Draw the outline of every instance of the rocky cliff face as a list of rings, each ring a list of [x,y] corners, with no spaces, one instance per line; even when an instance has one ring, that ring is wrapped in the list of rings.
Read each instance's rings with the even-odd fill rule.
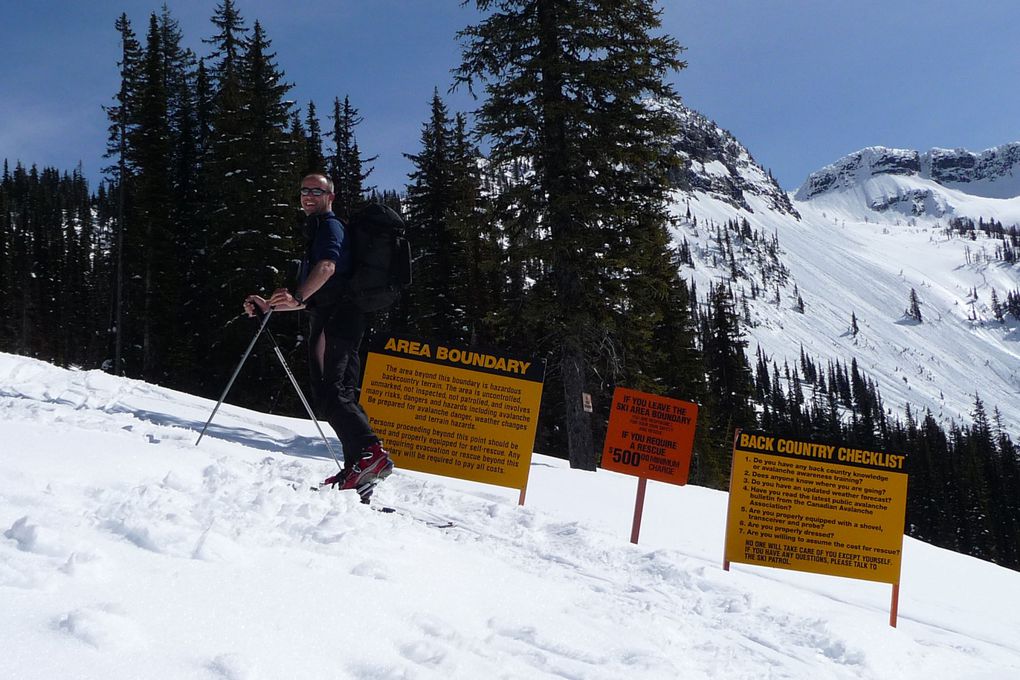
[[[809,176],[796,193],[796,200],[808,200],[830,191],[863,185],[871,178],[882,175],[912,176],[931,181],[944,187],[959,190],[971,195],[992,198],[1009,198],[1020,196],[1020,143],[1011,143],[976,153],[961,149],[933,149],[925,153],[911,150],[869,147],[851,154]],[[898,197],[892,196],[878,205],[870,206],[876,210],[883,210],[897,203],[908,202],[915,205],[918,195]]]
[[[669,177],[675,188],[687,192],[702,192],[737,207],[753,212],[747,201],[748,194],[760,196],[776,211],[800,218],[787,195],[766,170],[756,163],[747,150],[735,137],[704,116],[676,102],[657,105],[673,113],[679,121],[681,132],[671,143],[682,163]]]
[[[968,185],[981,182],[998,183],[1004,189],[1007,185],[1015,192],[1008,195],[999,195],[990,197],[1005,198],[1020,195],[1020,143],[1010,143],[978,153],[973,153],[963,150],[934,149],[927,153],[922,163],[922,172],[926,172],[933,180],[945,185]]]
[[[869,147],[849,155],[822,169],[811,174],[796,193],[795,198],[799,200],[807,200],[833,190],[849,188],[862,184],[873,176],[884,174],[915,175],[921,171],[920,156],[916,151],[903,150],[880,147]]]

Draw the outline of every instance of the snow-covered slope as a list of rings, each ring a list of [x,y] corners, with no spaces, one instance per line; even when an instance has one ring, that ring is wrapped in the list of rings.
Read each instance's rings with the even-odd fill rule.
[[[225,406],[199,448],[193,444],[212,402],[100,373],[66,371],[29,359],[0,355],[0,677],[21,680],[61,678],[275,680],[283,678],[359,679],[676,680],[785,678],[791,680],[1005,680],[1020,677],[1020,576],[1015,572],[906,539],[898,627],[888,627],[889,585],[737,565],[727,574],[721,567],[726,495],[707,489],[649,484],[640,546],[628,544],[636,480],[607,472],[570,471],[557,459],[538,457],[532,464],[527,507],[516,506],[517,492],[398,470],[376,493],[377,501],[454,520],[455,529],[435,529],[402,515],[373,512],[349,494],[308,490],[334,466],[310,423]]]
[[[992,260],[997,241],[979,236],[977,241],[947,234],[948,215],[1000,219],[1007,227],[1020,221],[1020,198],[1006,199],[972,195],[940,184],[914,168],[931,167],[934,152],[922,163],[913,152],[867,149],[812,176],[797,194],[790,210],[776,207],[776,185],[761,187],[764,171],[756,165],[749,170],[733,163],[719,164],[735,176],[727,183],[744,187],[739,203],[688,182],[674,192],[675,242],[689,242],[696,265],[683,271],[705,293],[710,283],[730,282],[730,267],[719,254],[715,228],[731,220],[746,221],[761,236],[778,239],[780,260],[790,275],[765,281],[749,256],[742,277],[732,283],[736,293],[750,295],[752,281],[765,292],[748,302],[752,323],[746,327],[752,354],[759,346],[780,365],[798,363],[801,349],[814,360],[857,361],[860,368],[879,385],[885,405],[901,416],[907,403],[917,412],[929,409],[944,422],[968,423],[977,394],[991,413],[997,407],[1015,440],[1020,434],[1020,320],[1007,316],[1005,324],[994,320],[990,307],[992,290],[1003,301],[1007,292],[1020,289],[1020,266]],[[932,203],[916,213],[874,209],[875,203],[906,194],[908,189],[924,193]],[[716,127],[715,140],[701,146],[720,146],[725,139],[732,158],[751,156],[733,138]],[[904,317],[912,288],[921,300],[922,324]],[[1004,161],[983,177],[1005,187],[1012,165]],[[689,139],[675,145],[684,158],[696,157],[681,147],[704,136],[705,125],[698,124]],[[999,148],[998,158],[1011,157],[1017,144]],[[861,332],[855,336],[848,332],[855,314]],[[804,313],[797,312],[795,291],[804,299]],[[981,181],[976,172],[970,176],[971,186]]]

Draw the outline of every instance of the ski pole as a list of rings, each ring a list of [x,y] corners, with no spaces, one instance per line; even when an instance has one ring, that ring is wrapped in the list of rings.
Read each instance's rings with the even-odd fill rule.
[[[311,407],[283,355],[282,351],[270,330],[266,329],[267,336],[273,344],[275,353],[279,360],[292,384],[309,416],[315,425],[326,446],[337,465],[342,471],[343,467],[321,427]]]
[[[266,328],[269,319],[273,311],[271,306],[263,317],[260,325],[255,335],[252,339],[242,357],[208,420],[202,430],[196,442],[197,447],[201,440],[227,395],[260,335]]]

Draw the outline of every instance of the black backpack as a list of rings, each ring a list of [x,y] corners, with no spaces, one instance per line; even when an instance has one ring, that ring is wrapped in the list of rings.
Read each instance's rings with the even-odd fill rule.
[[[395,211],[384,205],[375,203],[369,205],[352,215],[346,227],[346,236],[351,239],[352,253],[352,267],[348,285],[348,296],[364,312],[379,311],[388,307],[398,298],[401,291],[411,284],[412,255],[410,245],[405,236],[405,223]]]

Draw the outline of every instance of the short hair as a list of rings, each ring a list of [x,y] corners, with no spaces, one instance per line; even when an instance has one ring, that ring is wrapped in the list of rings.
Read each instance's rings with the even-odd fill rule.
[[[334,186],[333,182],[327,174],[319,172],[313,172],[307,174],[302,178],[302,182],[306,179],[313,177],[319,178],[325,180],[327,186],[330,193],[334,193]]]

